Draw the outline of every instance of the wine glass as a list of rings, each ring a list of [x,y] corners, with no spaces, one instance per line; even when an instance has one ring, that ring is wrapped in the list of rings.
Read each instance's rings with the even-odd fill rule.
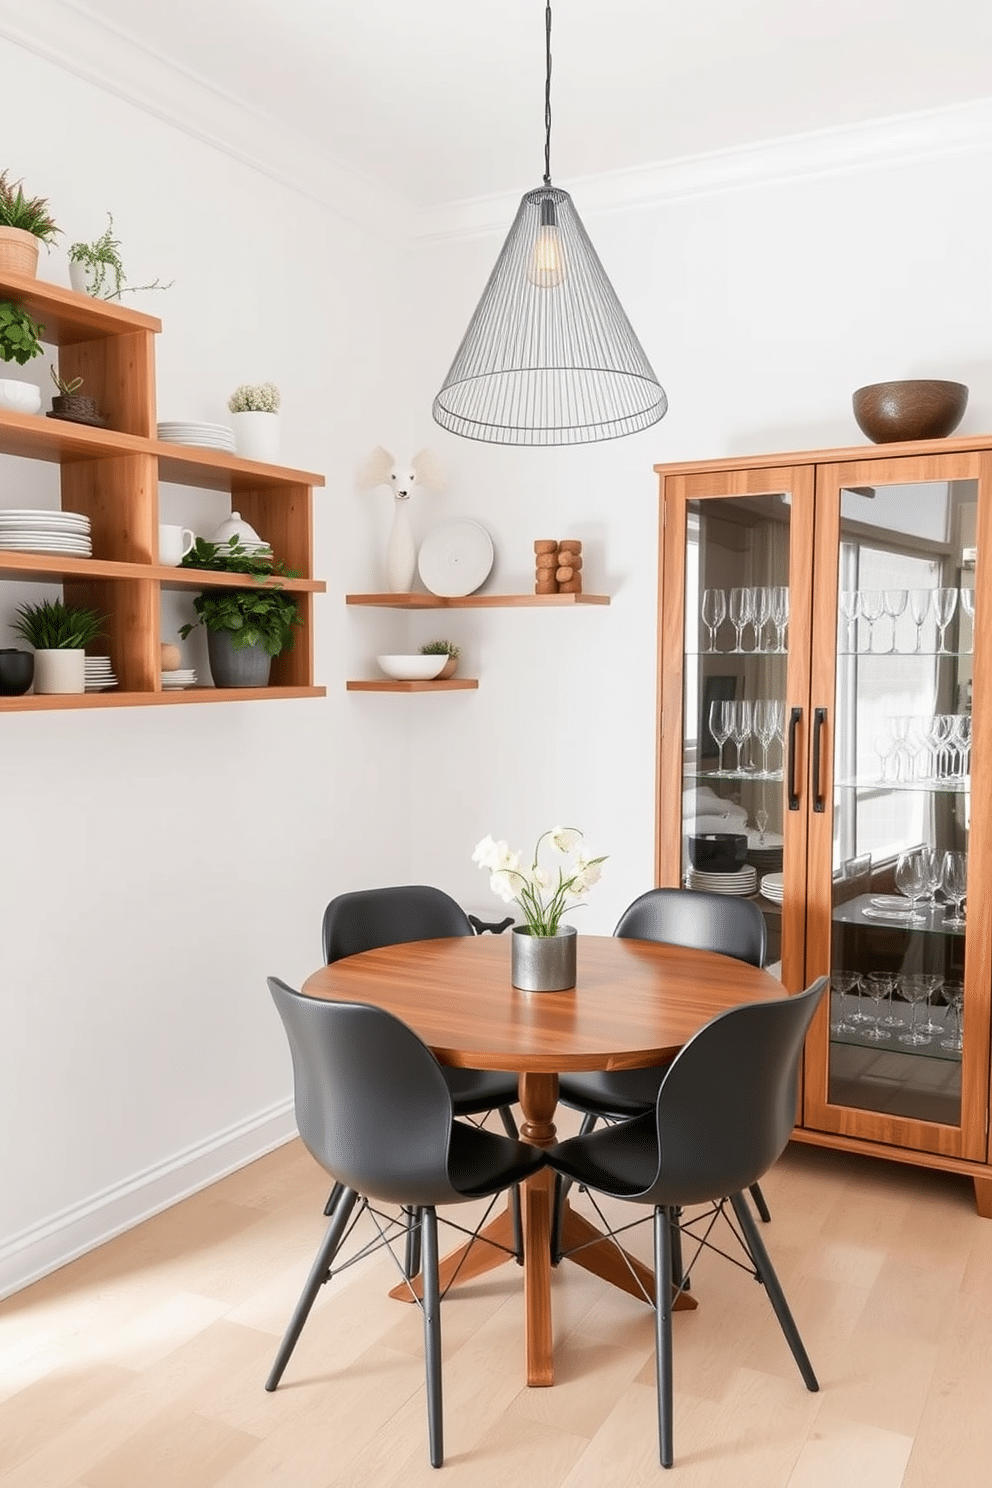
[[[908,601],[911,617],[916,627],[916,635],[914,653],[920,653],[922,646],[923,627],[929,611],[931,590],[927,589],[916,588],[909,591]]]
[[[724,589],[708,588],[704,590],[701,607],[701,617],[709,632],[709,644],[707,650],[711,652],[716,652],[716,632],[726,616],[726,597]]]
[[[874,650],[874,644],[873,640],[875,624],[883,612],[883,591],[870,589],[861,591],[860,610],[861,615],[866,621],[868,625],[868,638],[867,653],[872,654]]]
[[[929,996],[928,977],[913,975],[906,975],[899,978],[900,991],[905,999],[912,1007],[912,1015],[909,1029],[898,1037],[898,1042],[911,1046],[919,1046],[928,1044],[932,1041],[930,1035],[917,1028],[917,1011],[919,1004]]]
[[[755,813],[755,818],[759,833],[758,845],[763,847],[765,839],[765,833],[770,815],[764,807],[760,807]]]
[[[873,739],[873,749],[879,757],[880,766],[879,783],[885,784],[888,780],[887,763],[892,755],[895,748],[895,739],[891,729],[887,726],[878,732]]]
[[[958,589],[949,587],[940,587],[932,590],[932,600],[938,628],[937,654],[946,654],[945,637],[946,631],[953,618],[956,609],[958,597]]]
[[[935,847],[924,847],[919,850],[924,866],[926,886],[923,898],[932,910],[935,906],[935,900],[936,892],[940,886],[943,853]]]
[[[790,611],[790,599],[788,585],[772,586],[771,595],[771,618],[776,629],[775,650],[782,653],[785,649],[785,631],[788,623]]]
[[[730,736],[736,747],[737,753],[736,769],[738,774],[742,773],[745,767],[742,762],[742,750],[744,745],[750,737],[752,732],[752,704],[750,700],[743,699],[736,701],[733,705],[733,722]]]
[[[969,774],[972,722],[971,714],[951,715],[951,724],[948,740],[948,748],[957,755],[956,765],[951,772],[952,778],[964,782]]]
[[[894,876],[896,886],[910,901],[910,913],[909,924],[922,924],[925,918],[916,912],[917,901],[926,892],[927,880],[926,867],[921,850],[918,849],[900,853],[897,859]]]
[[[847,1015],[844,1000],[846,994],[859,989],[861,979],[858,973],[851,971],[831,971],[830,980],[832,992],[836,993],[837,1005],[837,1017],[831,1022],[830,1029],[832,1034],[859,1032],[859,1023]],[[866,1015],[861,1014],[860,1022],[866,1021]]]
[[[762,636],[764,628],[770,617],[771,611],[771,594],[768,587],[753,587],[751,591],[752,621],[755,634],[755,651],[759,653],[762,649]]]
[[[960,608],[966,614],[972,629],[972,636],[969,651],[974,651],[974,623],[975,601],[975,589],[968,587],[962,587],[959,591],[959,602]]]
[[[896,634],[897,622],[906,610],[908,601],[908,591],[904,589],[886,589],[882,591],[884,611],[891,621],[892,631],[891,643],[887,654],[892,654],[896,652]]]
[[[729,617],[736,629],[736,636],[734,649],[735,653],[743,653],[743,633],[746,626],[753,621],[753,590],[741,587],[735,587],[730,590],[729,603]]]
[[[762,774],[769,775],[769,748],[775,736],[777,720],[776,711],[776,700],[768,699],[759,699],[754,702],[753,713],[754,730],[762,748]]]
[[[941,991],[944,1001],[948,1006],[955,1021],[954,1031],[939,1040],[940,1047],[959,1053],[963,1051],[963,1022],[962,1018],[964,987],[961,981],[948,982],[944,981]]]
[[[967,855],[964,851],[946,851],[942,862],[940,888],[951,903],[951,914],[942,921],[943,928],[962,929],[966,927],[965,913],[963,905],[967,892]]]
[[[883,1025],[881,1017],[882,1004],[891,994],[894,981],[892,974],[883,972],[871,972],[862,977],[862,985],[870,1000],[874,1001],[876,1008],[876,1018],[869,1026],[862,1029],[863,1036],[877,1042],[891,1039],[891,1033]]]
[[[713,700],[710,705],[708,724],[710,733],[718,747],[718,768],[716,773],[722,775],[723,771],[722,751],[731,734],[732,722],[732,703],[725,700]]]
[[[857,638],[857,620],[861,612],[861,593],[856,590],[844,590],[839,593],[839,609],[848,626],[848,651],[852,654],[856,654],[858,649]]]

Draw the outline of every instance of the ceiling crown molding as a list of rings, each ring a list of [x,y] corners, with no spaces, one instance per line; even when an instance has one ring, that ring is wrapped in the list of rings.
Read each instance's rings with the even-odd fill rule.
[[[395,243],[404,243],[406,234],[396,226],[409,220],[410,205],[316,149],[304,136],[253,110],[91,16],[67,0],[0,0],[0,36],[325,206],[346,219]]]
[[[605,212],[665,204],[776,183],[803,180],[992,150],[992,97],[965,104],[807,134],[568,181],[567,190],[581,201],[583,212]],[[520,193],[453,202],[416,213],[409,237],[423,243],[504,231],[528,182],[523,182]]]

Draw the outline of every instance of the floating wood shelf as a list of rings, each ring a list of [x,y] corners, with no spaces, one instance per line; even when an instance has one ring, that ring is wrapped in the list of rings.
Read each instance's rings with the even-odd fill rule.
[[[402,609],[448,609],[514,607],[564,607],[588,605],[609,605],[610,596],[584,593],[543,595],[531,594],[473,594],[468,596],[446,597],[417,593],[371,593],[346,595],[346,603],[350,605],[384,607]]]
[[[477,679],[452,678],[443,681],[435,680],[350,680],[346,683],[346,690],[402,693],[456,690],[477,690],[479,685]]]

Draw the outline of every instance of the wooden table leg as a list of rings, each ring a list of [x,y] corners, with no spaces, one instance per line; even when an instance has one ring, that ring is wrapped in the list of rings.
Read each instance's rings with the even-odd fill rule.
[[[566,1199],[562,1214],[561,1237],[563,1252],[572,1252],[563,1257],[590,1271],[641,1300],[652,1303],[654,1295],[654,1276],[652,1268],[623,1250],[572,1208]],[[691,1310],[697,1307],[696,1297],[682,1290],[675,1298],[672,1310]]]
[[[551,1220],[554,1190],[554,1172],[546,1167],[525,1182],[522,1188],[523,1213],[525,1317],[525,1348],[527,1383],[531,1386],[550,1386],[554,1382],[551,1301]],[[556,1131],[553,1120],[558,1096],[558,1074],[522,1073],[519,1080],[519,1094],[524,1119],[520,1129],[521,1139],[546,1147],[556,1140]]]

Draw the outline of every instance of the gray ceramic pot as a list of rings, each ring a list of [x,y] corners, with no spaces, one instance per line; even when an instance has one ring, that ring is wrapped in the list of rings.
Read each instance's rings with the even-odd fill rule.
[[[261,645],[235,650],[230,632],[207,629],[208,658],[214,683],[217,688],[260,688],[268,685],[272,658]]]
[[[573,988],[576,983],[576,929],[571,926],[560,927],[556,935],[547,937],[533,936],[525,926],[514,926],[511,932],[511,984],[518,989],[537,992],[561,991]]]

